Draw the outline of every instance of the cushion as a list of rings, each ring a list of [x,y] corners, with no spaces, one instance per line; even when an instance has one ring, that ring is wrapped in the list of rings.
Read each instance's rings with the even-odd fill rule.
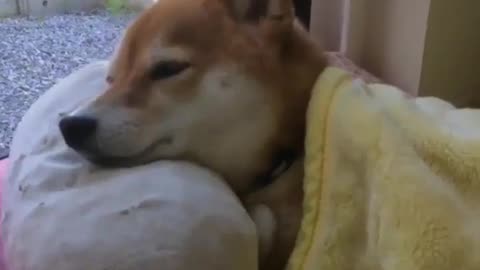
[[[0,183],[2,183],[4,182],[7,171],[7,165],[8,159],[6,158],[4,158],[0,160]],[[5,270],[4,257],[3,251],[3,247],[1,244],[1,240],[0,242],[0,270]],[[2,191],[0,188],[0,202],[1,200]],[[1,210],[1,206],[0,204],[0,208]]]
[[[254,225],[239,201],[218,175],[204,168],[185,162],[162,161],[127,169],[102,169],[87,162],[64,144],[57,126],[60,116],[74,110],[106,89],[104,81],[108,63],[99,61],[82,68],[61,81],[38,100],[29,110],[17,128],[11,147],[8,175],[3,187],[3,204],[1,224],[6,259],[9,270],[204,270],[255,270],[257,263],[257,243]]]

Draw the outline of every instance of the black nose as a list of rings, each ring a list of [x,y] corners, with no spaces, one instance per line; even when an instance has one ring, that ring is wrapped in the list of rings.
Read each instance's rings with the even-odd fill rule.
[[[97,121],[95,118],[82,116],[71,116],[69,117],[65,117],[59,121],[59,125],[62,135],[67,145],[72,148],[76,150],[80,150],[87,140],[94,134],[97,127]]]

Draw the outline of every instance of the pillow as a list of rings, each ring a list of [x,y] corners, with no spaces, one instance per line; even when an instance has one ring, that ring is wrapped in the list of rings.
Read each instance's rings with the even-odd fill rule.
[[[7,169],[7,162],[8,162],[7,158],[4,158],[0,160],[0,183],[3,183],[4,180],[6,175]],[[0,240],[0,270],[5,270],[3,246],[1,244],[1,238]],[[0,202],[1,200],[2,191],[0,187]],[[1,203],[0,205],[0,210],[1,208]]]
[[[37,101],[26,114],[15,132],[10,154],[8,175],[3,188],[3,204],[1,226],[8,270],[202,270],[257,270],[257,240],[253,223],[239,201],[218,175],[201,167],[185,162],[162,161],[127,169],[102,169],[91,165],[64,144],[57,126],[60,116],[70,112],[93,98],[106,88],[104,80],[108,64],[102,61],[84,67],[61,81]]]

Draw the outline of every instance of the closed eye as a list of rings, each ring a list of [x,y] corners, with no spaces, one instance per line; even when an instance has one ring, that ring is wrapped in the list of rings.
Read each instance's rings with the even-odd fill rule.
[[[109,75],[106,77],[106,81],[108,84],[112,84],[114,80],[113,76]]]
[[[191,66],[190,63],[186,62],[176,61],[161,61],[154,65],[150,72],[150,78],[153,80],[160,80],[168,78],[177,75],[181,73]]]

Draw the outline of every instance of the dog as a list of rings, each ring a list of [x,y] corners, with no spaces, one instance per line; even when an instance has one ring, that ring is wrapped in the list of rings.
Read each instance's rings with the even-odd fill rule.
[[[312,88],[318,76],[327,65],[321,47],[315,42],[295,17],[291,0],[163,0],[157,2],[143,12],[128,28],[118,49],[114,54],[106,80],[108,87],[103,94],[82,109],[61,119],[58,126],[67,145],[92,162],[104,166],[127,167],[162,159],[187,160],[205,166],[222,175],[250,211],[260,234],[260,269],[283,269],[294,246],[302,215],[303,152],[306,123],[305,115]]]

